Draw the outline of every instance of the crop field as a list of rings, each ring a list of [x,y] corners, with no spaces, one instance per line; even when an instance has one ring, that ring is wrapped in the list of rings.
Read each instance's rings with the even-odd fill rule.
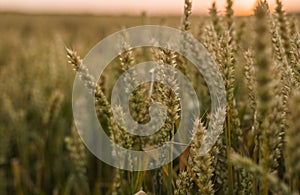
[[[280,0],[276,0],[276,8],[271,13],[267,2],[261,1],[257,5],[253,16],[243,17],[235,16],[232,7],[232,1],[228,0],[224,15],[220,14],[214,3],[208,11],[208,16],[198,16],[191,13],[191,1],[185,0],[182,16],[149,16],[143,12],[140,16],[70,15],[41,15],[0,12],[0,194],[15,194],[19,195],[36,194],[70,195],[107,194],[121,195],[134,194],[179,194],[283,194],[300,194],[300,17],[296,14],[287,14]],[[94,78],[86,65],[82,61],[92,47],[107,36],[126,28],[140,25],[158,25],[172,27],[191,34],[203,45],[216,65],[224,82],[226,106],[213,110],[210,89],[205,79],[185,56],[168,48],[155,47],[131,48],[125,35],[119,45],[126,50],[111,61],[98,80]],[[77,76],[88,90],[91,90],[95,98],[95,108],[99,122],[110,139],[115,143],[129,150],[144,151],[159,147],[172,139],[182,122],[183,128],[194,127],[188,131],[195,133],[183,153],[173,160],[156,169],[133,171],[116,168],[98,159],[87,147],[81,138],[75,125],[72,107],[73,82]],[[151,119],[149,108],[154,101],[166,106],[166,119],[158,132],[148,137],[130,134],[117,123],[114,114],[124,121],[128,118],[120,107],[113,107],[110,102],[114,85],[121,75],[139,63],[152,60],[158,63],[163,63],[179,71],[186,76],[196,92],[200,106],[200,116],[188,122],[183,120],[180,93],[190,93],[181,89],[180,82],[176,81],[174,71],[158,70],[160,76],[166,79],[172,85],[166,86],[158,82],[145,83],[134,89],[129,99],[130,116],[139,124],[147,124]],[[209,152],[202,155],[198,154],[201,146],[205,142],[210,123],[212,132],[221,132]],[[124,74],[127,82],[136,82],[133,76]],[[141,166],[148,166],[148,160],[140,160]],[[192,43],[186,42],[188,48],[195,48]],[[195,49],[193,55],[200,57]],[[164,156],[159,156],[160,160],[164,161]]]

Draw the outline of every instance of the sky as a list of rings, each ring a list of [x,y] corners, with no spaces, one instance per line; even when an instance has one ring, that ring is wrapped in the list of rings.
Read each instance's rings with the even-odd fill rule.
[[[183,8],[184,0],[0,0],[0,11],[20,11],[24,12],[49,13],[82,13],[105,14],[139,14],[143,11],[150,15],[177,15],[183,13]],[[253,6],[257,0],[235,0],[235,4],[234,7],[236,15],[251,15],[253,12]],[[193,13],[198,14],[204,14],[208,12],[208,9],[214,0],[193,0]],[[300,0],[282,0],[286,11],[293,12],[300,12]],[[216,0],[218,7],[221,12],[224,10],[226,0]],[[270,7],[274,9],[275,0],[269,0]]]

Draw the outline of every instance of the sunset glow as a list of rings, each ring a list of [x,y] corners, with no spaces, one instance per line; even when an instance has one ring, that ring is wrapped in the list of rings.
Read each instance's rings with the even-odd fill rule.
[[[113,0],[84,0],[86,1],[80,0],[0,0],[0,11],[14,11],[47,13],[52,12],[57,13],[86,13],[109,14],[138,14],[145,10],[150,15],[165,15],[170,14],[174,15],[181,14],[183,7],[184,0]],[[255,4],[256,0],[236,0],[234,6],[236,15],[251,15],[253,12],[253,8]],[[193,12],[196,14],[206,14],[213,0],[193,0]],[[299,0],[283,0],[284,8],[290,12],[300,12]],[[224,10],[226,0],[216,0],[218,6],[221,14]],[[270,7],[273,8],[275,4],[275,0],[269,0]]]

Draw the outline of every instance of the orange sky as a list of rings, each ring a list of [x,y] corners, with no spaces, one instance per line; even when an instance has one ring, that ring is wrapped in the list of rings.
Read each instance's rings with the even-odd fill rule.
[[[182,12],[184,0],[0,0],[0,10],[11,11],[41,12],[64,12],[81,13],[120,14],[138,14],[142,11],[146,11],[149,15],[170,14],[181,14]],[[235,0],[235,11],[237,15],[247,15],[251,14],[256,0]],[[213,0],[193,0],[193,13],[206,13]],[[282,0],[284,4],[284,8],[288,11],[293,12],[300,12],[300,0]],[[216,0],[220,11],[224,10],[226,0]],[[269,0],[270,6],[274,8],[275,0]]]

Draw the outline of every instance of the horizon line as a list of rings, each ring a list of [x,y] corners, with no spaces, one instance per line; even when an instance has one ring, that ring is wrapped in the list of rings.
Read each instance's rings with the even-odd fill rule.
[[[166,16],[173,17],[177,17],[182,16],[182,14],[173,12],[167,13],[161,13],[149,14],[145,11],[141,11],[140,13],[133,13],[123,12],[125,13],[102,12],[81,11],[36,11],[16,10],[1,10],[1,7],[0,9],[0,14],[10,14],[31,15],[80,15],[101,16],[116,16],[114,17],[121,16],[141,16],[142,14],[146,14],[146,16],[153,17],[162,17]],[[197,13],[192,13],[191,17],[196,16],[202,16],[209,17],[209,13],[204,13],[201,12]],[[253,16],[254,12],[250,14],[236,14],[235,12],[234,16],[241,17],[246,17]],[[290,11],[286,13],[289,15],[300,15],[300,11]],[[225,14],[221,13],[218,15],[222,16]]]

